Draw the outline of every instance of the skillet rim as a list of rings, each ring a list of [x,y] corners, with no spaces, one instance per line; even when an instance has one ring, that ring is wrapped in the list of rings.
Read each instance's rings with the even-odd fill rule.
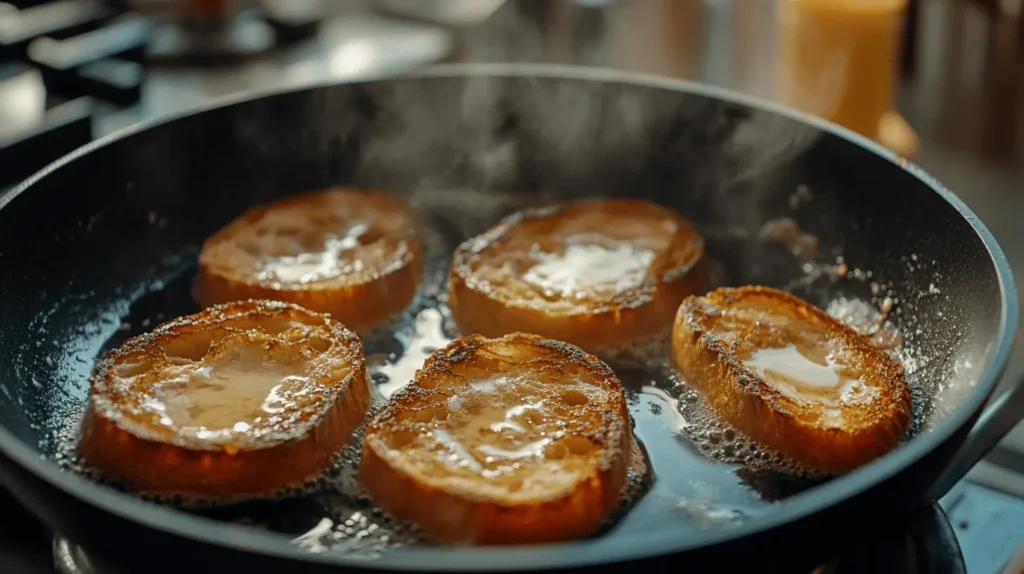
[[[990,345],[990,355],[974,389],[955,410],[929,433],[916,436],[899,448],[850,473],[792,497],[774,511],[735,528],[695,532],[669,527],[646,532],[638,545],[635,537],[589,539],[564,543],[507,548],[410,548],[385,554],[373,560],[356,559],[340,555],[304,551],[279,534],[235,526],[150,503],[66,471],[14,436],[6,427],[0,424],[0,452],[51,486],[98,509],[164,534],[243,552],[294,561],[372,570],[391,569],[441,571],[545,569],[619,562],[681,553],[732,542],[800,520],[865,492],[901,472],[951,438],[979,412],[993,392],[1007,364],[1018,323],[1018,300],[1014,278],[1005,255],[986,226],[958,197],[921,168],[863,136],[825,120],[758,97],[686,80],[617,69],[554,64],[492,63],[436,65],[397,75],[367,74],[355,77],[252,90],[212,100],[206,104],[164,117],[135,124],[98,139],[58,159],[0,197],[0,210],[50,173],[100,147],[172,121],[264,97],[355,83],[409,81],[436,78],[503,77],[534,77],[624,84],[696,95],[782,116],[809,125],[867,150],[909,173],[951,205],[969,224],[982,241],[995,268],[1002,299],[998,333]]]

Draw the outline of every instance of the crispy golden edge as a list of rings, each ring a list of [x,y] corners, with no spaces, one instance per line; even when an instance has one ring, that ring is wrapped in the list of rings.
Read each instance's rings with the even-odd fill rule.
[[[412,407],[423,399],[404,389],[393,397],[367,428],[359,472],[361,480],[377,503],[395,516],[416,523],[429,535],[438,540],[456,544],[499,545],[555,542],[582,537],[592,533],[618,504],[629,467],[633,441],[624,394],[620,394],[612,407],[618,413],[621,427],[602,429],[606,436],[600,458],[594,458],[591,473],[568,494],[524,503],[495,500],[461,491],[456,492],[396,469],[373,446],[372,438],[385,430],[403,409]],[[457,339],[431,356],[409,385],[421,387],[423,382],[452,371],[459,363],[470,359],[492,341],[479,334]],[[546,352],[553,351],[608,381],[609,385],[621,387],[613,371],[597,358],[571,345],[529,334],[515,333],[504,336],[501,341],[542,347]]]
[[[293,303],[316,312],[328,313],[354,330],[361,331],[369,329],[404,309],[414,298],[422,273],[424,248],[409,213],[410,227],[404,238],[408,246],[399,264],[370,278],[361,280],[339,278],[329,282],[285,286],[263,284],[249,272],[226,271],[224,263],[211,255],[214,245],[231,241],[270,211],[297,206],[313,210],[331,194],[350,194],[358,197],[358,201],[390,203],[395,210],[406,208],[398,196],[382,191],[339,188],[292,196],[251,208],[204,241],[199,257],[199,269],[193,285],[193,297],[203,307],[234,301],[252,299],[278,300]]]
[[[704,252],[704,240],[690,222],[671,211],[643,200],[627,199],[610,199],[561,206],[522,210],[506,217],[487,231],[460,244],[455,251],[449,274],[449,305],[453,318],[463,332],[479,333],[493,338],[515,331],[529,332],[587,347],[616,345],[649,336],[671,324],[671,319],[684,297],[707,289],[710,267]],[[605,308],[594,308],[593,312],[568,314],[555,313],[516,304],[495,296],[480,288],[473,279],[470,264],[473,257],[501,238],[527,219],[556,216],[561,211],[588,207],[593,205],[629,210],[646,209],[653,216],[671,217],[679,228],[672,243],[680,250],[692,249],[695,256],[674,267],[658,270],[653,285],[649,282],[619,295],[617,303]]]
[[[799,298],[788,293],[765,287],[720,288],[702,297],[688,297],[680,307],[673,328],[672,359],[675,366],[687,381],[703,392],[719,416],[755,440],[816,470],[831,473],[844,473],[865,464],[897,446],[908,430],[913,416],[912,397],[901,366],[884,351],[872,345],[866,337]],[[749,297],[764,298],[792,311],[798,318],[819,328],[831,338],[841,338],[848,349],[871,363],[863,370],[879,375],[869,382],[880,389],[879,398],[870,405],[851,405],[844,409],[845,428],[826,428],[809,421],[815,418],[810,406],[791,400],[765,381],[744,367],[729,343],[710,334],[715,318],[709,307],[726,308],[738,306]],[[751,333],[738,333],[738,337],[751,337]]]
[[[190,497],[203,501],[230,501],[273,493],[281,489],[300,485],[323,470],[338,449],[348,441],[352,433],[363,421],[370,402],[369,382],[360,340],[354,333],[330,318],[284,302],[249,300],[214,306],[197,314],[178,318],[158,326],[151,332],[134,337],[107,354],[99,364],[91,380],[90,398],[82,424],[77,450],[86,465],[106,478],[142,492]],[[209,328],[228,320],[242,319],[265,320],[277,315],[322,321],[333,336],[333,353],[338,353],[352,366],[350,375],[330,386],[322,386],[323,398],[317,411],[293,425],[284,433],[288,438],[272,434],[262,440],[247,446],[208,444],[174,435],[170,438],[146,431],[147,424],[132,418],[107,397],[116,367],[121,361],[138,353],[161,354],[160,341]]]

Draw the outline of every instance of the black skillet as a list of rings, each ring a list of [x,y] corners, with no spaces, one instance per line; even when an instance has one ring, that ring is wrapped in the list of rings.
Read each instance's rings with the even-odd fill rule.
[[[1007,262],[990,234],[959,199],[918,169],[852,133],[762,101],[679,81],[613,71],[532,65],[472,65],[436,68],[408,76],[253,96],[103,139],[63,158],[0,199],[0,364],[0,472],[7,487],[55,530],[81,544],[101,563],[118,562],[129,572],[231,569],[276,571],[354,569],[501,570],[645,563],[678,567],[757,567],[760,571],[814,565],[867,530],[898,527],[911,510],[945,492],[1011,425],[1021,386],[981,413],[1006,363],[1017,322],[1016,291]],[[521,206],[607,195],[643,197],[673,207],[697,223],[706,237],[719,284],[768,284],[787,288],[819,305],[855,297],[875,307],[894,301],[888,320],[903,336],[902,358],[915,389],[918,422],[913,437],[892,453],[846,476],[811,484],[785,475],[736,465],[736,452],[712,461],[695,451],[694,442],[716,451],[714,432],[691,440],[669,431],[675,410],[656,376],[627,374],[632,414],[654,472],[644,494],[592,539],[542,547],[457,549],[417,546],[366,553],[341,550],[334,542],[354,532],[330,527],[317,553],[291,539],[324,522],[377,516],[358,502],[329,506],[319,498],[192,514],[141,501],[62,467],[96,354],[158,321],[195,310],[187,292],[197,247],[204,238],[247,207],[276,197],[337,184],[376,186],[408,194],[436,245],[419,300],[392,333],[366,341],[369,353],[400,353],[415,314],[431,304],[443,285],[444,258],[456,242]],[[800,254],[758,235],[763,223],[789,217],[818,242]],[[846,264],[845,278],[833,273],[837,263]],[[271,532],[251,526],[253,519],[269,525]]]

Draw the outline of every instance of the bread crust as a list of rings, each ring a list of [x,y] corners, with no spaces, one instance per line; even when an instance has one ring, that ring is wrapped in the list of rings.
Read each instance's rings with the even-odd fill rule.
[[[746,435],[810,468],[825,473],[846,473],[876,458],[898,445],[909,430],[913,414],[911,393],[900,364],[863,335],[792,294],[765,287],[720,288],[702,297],[689,297],[680,305],[673,328],[672,361],[685,380],[702,392],[719,415]],[[837,390],[809,391],[766,380],[768,371],[755,372],[750,365],[751,354],[763,349],[784,349],[790,345],[801,349],[800,353],[818,356],[819,362],[830,362],[844,380],[850,381],[841,393]]]
[[[178,318],[132,339],[105,356],[93,376],[77,452],[87,466],[104,477],[142,493],[185,497],[203,502],[226,502],[274,494],[282,489],[300,486],[322,472],[364,419],[370,400],[367,371],[360,341],[354,333],[326,315],[313,313],[294,305],[271,301],[247,301],[215,306],[194,315]],[[242,364],[252,356],[302,378],[284,380],[270,392],[276,393],[275,409],[239,407],[243,426],[221,428],[189,422],[189,418],[201,408],[229,408],[250,398],[239,387],[216,389],[233,397],[224,403],[198,400],[212,395],[187,394],[196,377],[203,376],[202,386],[217,381],[215,374]],[[227,385],[248,384],[252,379],[227,379]]]
[[[586,347],[617,345],[652,335],[668,327],[683,297],[706,289],[708,270],[702,238],[688,221],[671,211],[648,202],[634,199],[607,199],[518,212],[506,218],[486,232],[461,244],[454,253],[449,282],[449,304],[454,319],[464,333],[479,333],[492,338],[516,331],[534,333]],[[603,246],[617,255],[594,259],[593,267],[611,282],[633,277],[612,289],[570,288],[554,293],[530,275],[539,268],[536,249],[565,257],[567,246],[574,242]],[[649,265],[637,267],[632,263],[649,256]],[[565,264],[553,262],[555,274]],[[615,266],[628,272],[614,276]]]
[[[399,518],[411,521],[437,541],[467,545],[490,545],[556,542],[590,535],[617,506],[625,483],[633,442],[623,389],[611,369],[597,358],[567,344],[532,335],[517,333],[491,340],[478,335],[457,339],[430,357],[409,386],[398,392],[367,427],[359,476],[377,504]]]

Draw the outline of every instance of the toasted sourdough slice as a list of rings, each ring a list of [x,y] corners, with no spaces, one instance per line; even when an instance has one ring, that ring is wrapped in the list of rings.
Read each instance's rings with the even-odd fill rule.
[[[690,223],[671,211],[645,201],[628,199],[607,199],[515,213],[481,235],[465,241],[456,250],[450,272],[449,303],[455,321],[463,331],[493,336],[517,331],[530,332],[588,347],[622,344],[667,329],[682,298],[705,288],[707,277],[703,240]]]
[[[363,421],[369,402],[368,378],[359,337],[332,319],[283,302],[247,301],[222,305],[165,323],[150,333],[132,338],[102,359],[93,377],[77,449],[85,464],[105,477],[143,493],[178,495],[204,502],[226,502],[265,495],[302,484],[320,473]]]
[[[859,333],[806,302],[790,294],[763,286],[718,289],[702,297],[688,297],[679,308],[673,330],[672,359],[685,380],[703,392],[718,415],[750,437],[808,467],[827,473],[845,473],[877,457],[899,444],[907,432],[913,415],[911,395],[901,365]]]
[[[248,299],[271,299],[295,303],[313,311],[329,313],[337,320],[355,330],[367,329],[402,310],[414,297],[422,268],[422,249],[410,215],[402,199],[381,191],[333,189],[290,197],[250,209],[205,241],[199,257],[199,270],[193,289],[196,300],[203,306]]]
[[[594,531],[618,504],[630,461],[632,438],[623,390],[613,371],[598,359],[568,344],[518,332],[495,340],[476,335],[460,338],[432,355],[408,386],[396,394],[367,428],[360,467],[360,478],[376,502],[395,516],[412,521],[437,540],[458,544],[487,545],[554,542],[585,536]]]

